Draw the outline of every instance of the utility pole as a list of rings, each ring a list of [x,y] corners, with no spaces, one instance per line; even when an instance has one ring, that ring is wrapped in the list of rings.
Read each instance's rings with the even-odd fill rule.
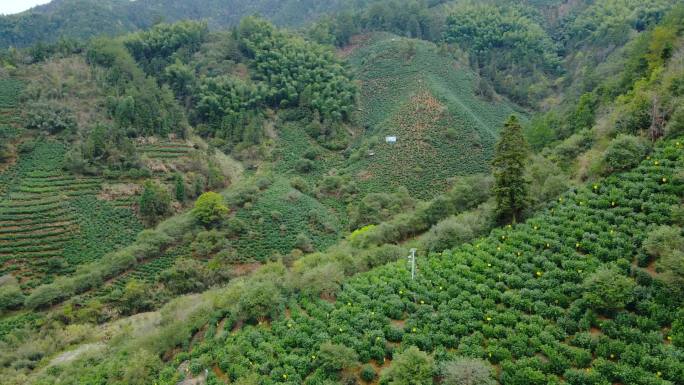
[[[414,280],[415,278],[415,271],[416,259],[415,254],[417,250],[415,248],[411,248],[413,249],[410,249],[411,255],[408,256],[408,260],[411,265],[411,279]]]

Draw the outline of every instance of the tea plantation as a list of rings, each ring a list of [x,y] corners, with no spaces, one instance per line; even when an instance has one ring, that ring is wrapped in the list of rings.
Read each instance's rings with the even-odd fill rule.
[[[684,198],[681,170],[684,165],[684,145],[679,141],[666,141],[636,168],[569,192],[527,222],[497,230],[472,244],[419,258],[416,280],[412,280],[406,261],[400,260],[347,280],[334,302],[303,297],[289,304],[274,321],[243,325],[228,314],[227,322],[210,323],[204,343],[194,345],[189,356],[180,357],[176,362],[189,358],[193,372],[210,366],[209,381],[217,377],[235,381],[257,372],[261,384],[323,384],[330,375],[318,354],[321,343],[327,341],[353,348],[362,363],[371,362],[376,369],[387,365],[396,353],[411,345],[432,353],[438,363],[459,356],[483,358],[495,366],[498,380],[505,385],[566,384],[684,384],[684,352],[679,331],[670,329],[677,316],[677,300],[648,267],[650,262],[640,247],[649,233],[658,225],[673,223],[672,209]],[[627,287],[624,303],[603,303],[594,296],[605,294],[585,288],[608,270],[617,278],[606,285]],[[158,383],[175,384],[178,377],[175,370],[168,370]]]
[[[362,189],[375,192],[382,191],[388,187],[406,186],[415,197],[428,198],[444,190],[446,178],[488,171],[498,128],[514,110],[511,104],[503,102],[489,102],[476,95],[475,75],[468,68],[459,68],[459,64],[434,44],[419,40],[408,39],[384,33],[366,35],[348,57],[360,81],[360,121],[366,129],[365,138],[372,137],[375,146],[350,168],[359,176]],[[397,136],[397,144],[385,144],[384,136]]]
[[[322,250],[335,243],[339,239],[340,227],[338,219],[330,210],[313,197],[302,193],[291,187],[289,181],[283,178],[277,178],[257,199],[253,204],[249,203],[248,208],[237,211],[236,218],[246,226],[241,235],[230,241],[240,258],[247,261],[252,260],[265,261],[272,257],[289,253],[295,248],[304,247],[297,242],[305,237],[313,249]]]

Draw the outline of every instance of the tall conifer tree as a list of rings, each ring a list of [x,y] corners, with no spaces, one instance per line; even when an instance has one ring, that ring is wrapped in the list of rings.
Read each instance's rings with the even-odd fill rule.
[[[494,193],[496,200],[496,209],[497,219],[502,223],[514,223],[521,219],[524,210],[527,206],[528,183],[524,178],[525,165],[529,152],[528,145],[524,137],[522,128],[516,116],[512,115],[505,124],[495,148],[494,158],[492,163],[495,180]]]

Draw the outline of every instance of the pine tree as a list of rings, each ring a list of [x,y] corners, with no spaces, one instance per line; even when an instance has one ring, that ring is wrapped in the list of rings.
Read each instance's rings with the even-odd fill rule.
[[[182,175],[178,174],[177,174],[175,178],[175,192],[176,200],[179,202],[184,202],[186,196],[185,183]]]
[[[494,193],[497,205],[496,209],[497,219],[502,223],[515,223],[521,219],[523,212],[527,205],[528,182],[524,178],[526,160],[528,156],[528,145],[523,135],[522,128],[516,116],[512,115],[505,124],[495,148],[494,158],[492,162],[493,172],[495,179]]]

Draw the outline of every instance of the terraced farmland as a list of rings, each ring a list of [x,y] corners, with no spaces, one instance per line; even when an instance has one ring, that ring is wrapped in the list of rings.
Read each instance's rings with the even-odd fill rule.
[[[387,187],[406,186],[415,197],[429,198],[443,190],[449,177],[488,171],[498,131],[507,117],[516,110],[511,104],[504,102],[490,102],[476,96],[475,75],[465,68],[460,68],[455,61],[439,51],[438,47],[428,42],[403,38],[391,34],[379,33],[367,36],[352,52],[349,59],[361,83],[360,113],[362,124],[366,127],[365,138],[376,136],[377,145],[371,149],[372,156],[363,155],[363,159],[352,166],[351,170],[356,174],[363,189],[374,192],[385,191]],[[397,144],[385,144],[384,136],[397,136]]]
[[[76,177],[64,172],[61,167],[65,149],[62,143],[51,141],[39,141],[29,153],[21,155],[17,163],[0,175],[0,255],[0,275],[10,272],[17,277],[25,290],[50,281],[56,276],[72,272],[78,264],[95,260],[115,247],[129,243],[142,227],[130,210],[114,208],[106,202],[96,200],[95,196],[99,192],[102,180],[94,177]]]
[[[167,141],[162,141],[154,143],[150,143],[142,144],[137,147],[139,152],[150,159],[167,160],[171,160],[189,156],[195,148],[193,146],[184,141],[178,140],[169,140]]]
[[[190,367],[214,366],[214,372],[235,381],[257,372],[262,382],[283,384],[324,383],[329,377],[318,354],[321,343],[327,341],[353,348],[362,363],[371,363],[374,368],[386,367],[398,351],[412,345],[434,354],[438,363],[462,355],[485,359],[495,366],[498,379],[503,384],[609,384],[668,385],[684,383],[684,350],[671,328],[677,316],[677,305],[653,271],[641,267],[649,264],[640,247],[651,230],[660,225],[673,223],[672,209],[681,204],[684,188],[681,172],[684,166],[684,145],[678,141],[664,143],[636,169],[564,194],[557,202],[523,224],[496,230],[485,238],[459,248],[419,259],[417,277],[413,281],[405,259],[359,275],[345,283],[335,302],[301,297],[273,322],[239,326],[232,317],[214,335],[192,349]],[[611,310],[596,308],[587,296],[596,294],[585,288],[588,277],[601,269],[610,269],[632,285],[623,305]],[[168,370],[159,384],[174,384],[180,379],[176,370]]]

